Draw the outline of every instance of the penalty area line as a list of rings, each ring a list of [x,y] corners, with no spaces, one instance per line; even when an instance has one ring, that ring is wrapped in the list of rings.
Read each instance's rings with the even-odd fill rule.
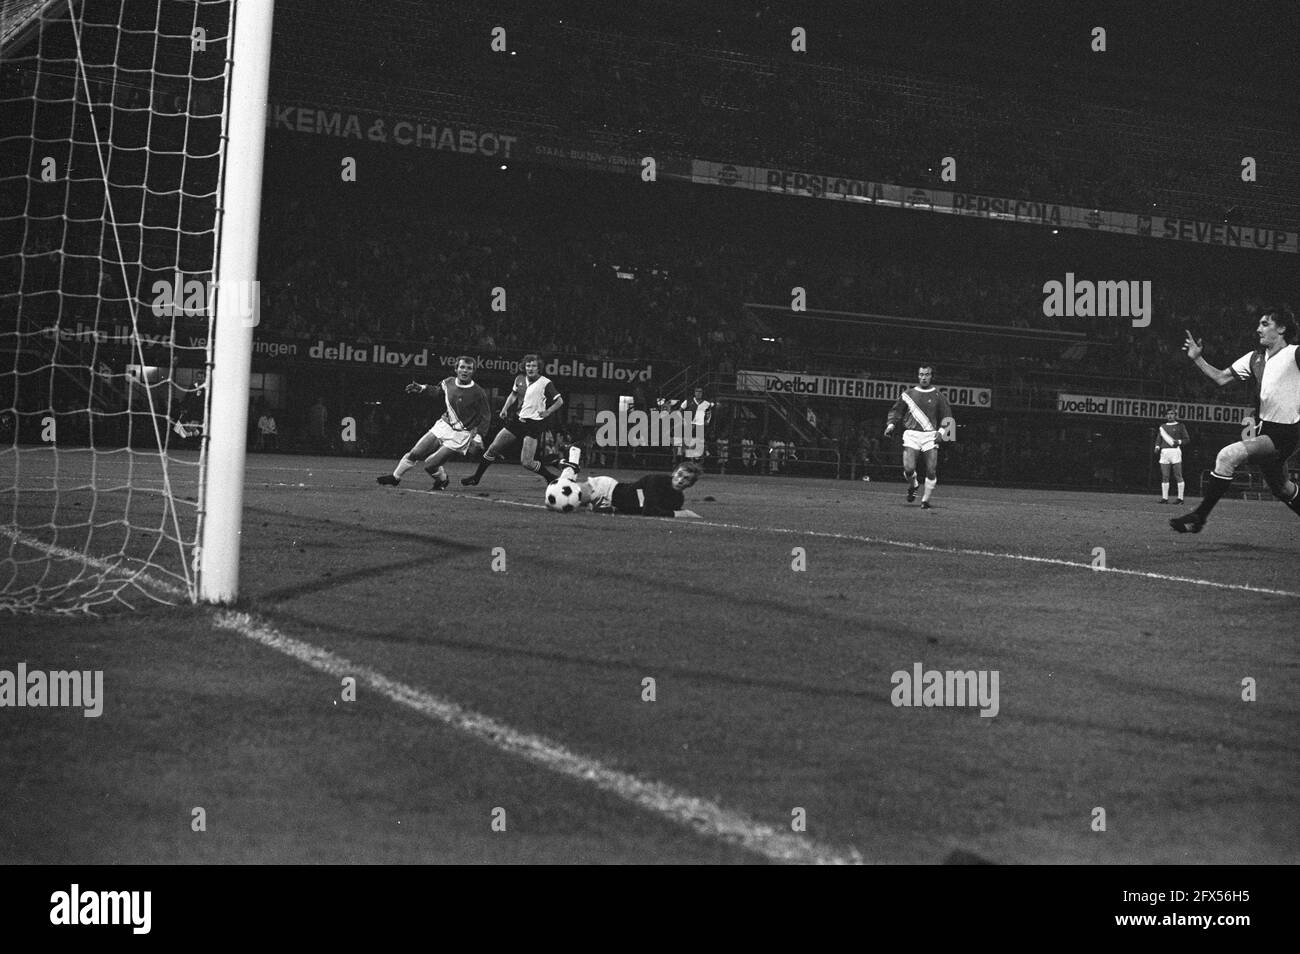
[[[684,793],[662,783],[641,779],[574,752],[544,737],[518,730],[498,720],[391,678],[315,645],[290,637],[248,614],[222,610],[214,615],[214,625],[284,654],[316,670],[335,677],[349,676],[386,698],[502,752],[525,759],[548,770],[592,786],[689,829],[775,861],[793,863],[830,864],[860,864],[864,861],[856,849],[838,850],[760,822],[708,800]]]
[[[1055,558],[966,548],[944,547],[916,542],[834,532],[775,527],[759,527],[698,519],[690,521],[690,525],[757,532],[805,536],[865,543],[924,552],[1003,559],[1088,570],[1097,573],[1122,575],[1167,582],[1183,583],[1213,588],[1300,599],[1299,592],[1146,571],[1109,567],[1103,569],[1088,563]],[[445,495],[495,503],[546,510],[544,505],[497,498],[487,498],[464,493],[451,493],[443,491]]]
[[[852,534],[771,527],[757,527],[701,520],[692,525],[758,532],[765,532],[858,542],[935,553],[1005,559],[1083,569],[1100,574],[1122,575],[1230,590],[1300,599],[1300,592],[1275,589],[1146,571],[1109,567],[1103,569],[1088,563],[1055,558],[966,548],[946,547],[910,541],[903,541]]]

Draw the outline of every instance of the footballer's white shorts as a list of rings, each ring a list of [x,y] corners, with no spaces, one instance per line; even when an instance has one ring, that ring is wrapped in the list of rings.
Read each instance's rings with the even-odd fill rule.
[[[938,430],[926,431],[908,429],[903,432],[903,447],[923,452],[935,449],[938,444]]]
[[[609,509],[613,507],[612,494],[614,489],[618,482],[615,478],[608,476],[593,476],[584,481],[579,483],[582,488],[581,496],[582,502],[587,503],[594,509]]]
[[[1182,451],[1180,447],[1166,447],[1161,449],[1159,461],[1160,464],[1182,464]]]
[[[457,453],[466,454],[476,436],[471,431],[454,429],[446,420],[439,420],[429,432],[440,441],[442,445]],[[481,437],[477,442],[481,445]]]

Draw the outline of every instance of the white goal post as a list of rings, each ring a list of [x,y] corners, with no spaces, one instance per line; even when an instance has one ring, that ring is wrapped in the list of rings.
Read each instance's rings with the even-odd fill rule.
[[[236,0],[232,4],[233,25],[227,118],[218,231],[219,238],[215,285],[215,318],[209,378],[208,445],[202,507],[203,515],[199,562],[199,595],[206,602],[231,603],[238,594],[240,545],[253,329],[261,315],[256,277],[268,83],[274,0]]]
[[[256,267],[274,0],[0,0],[0,500],[0,614],[78,614],[161,603],[232,602],[237,595],[253,327],[261,317]]]

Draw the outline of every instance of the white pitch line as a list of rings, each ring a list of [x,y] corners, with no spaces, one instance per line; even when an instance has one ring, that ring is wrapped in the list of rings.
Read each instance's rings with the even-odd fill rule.
[[[520,731],[489,716],[478,713],[350,661],[327,650],[286,635],[245,613],[221,611],[214,618],[215,625],[285,654],[317,670],[336,677],[349,676],[392,701],[510,755],[521,757],[556,773],[586,783],[694,831],[776,861],[821,864],[863,864],[863,860],[857,849],[838,850],[765,824],[701,798],[683,793],[665,784],[646,780],[608,767],[597,760],[582,756],[544,737]]]
[[[184,589],[142,572],[137,572],[125,567],[66,548],[47,543],[8,527],[0,527],[0,534],[7,537],[16,543],[60,559],[77,561],[105,573],[117,574],[125,577],[132,582],[141,582],[174,596],[188,597],[188,592]]]
[[[1083,569],[1097,573],[1116,574],[1169,582],[1175,582],[1229,590],[1300,599],[1300,592],[1275,589],[1146,571],[1109,567],[1102,569],[1089,563],[1046,557],[964,548],[944,547],[909,541],[903,541],[852,534],[774,527],[762,527],[725,523],[701,519],[689,521],[689,525],[842,540],[928,552],[1005,559]],[[509,505],[546,509],[543,505],[458,493],[449,493],[446,495]]]
[[[909,541],[901,541],[862,535],[768,527],[755,527],[702,520],[690,522],[692,526],[703,526],[844,540],[930,552],[969,556],[989,557],[1084,569],[1097,573],[1126,575],[1169,582],[1177,582],[1217,588],[1300,599],[1300,592],[1281,590],[1145,571],[1110,567],[1104,568],[1094,567],[1092,564],[1055,558],[963,548],[945,547]]]

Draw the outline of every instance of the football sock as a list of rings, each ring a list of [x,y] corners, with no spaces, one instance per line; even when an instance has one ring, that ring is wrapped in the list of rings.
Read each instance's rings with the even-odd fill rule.
[[[904,470],[904,477],[908,482],[910,487],[914,488],[918,486],[918,484],[915,471],[910,471]]]
[[[475,472],[472,478],[476,481],[481,478],[491,464],[495,462],[496,458],[489,452],[485,452],[478,464]]]
[[[1208,517],[1209,513],[1231,484],[1233,479],[1231,475],[1224,477],[1212,471],[1210,475],[1210,479],[1204,488],[1202,501],[1195,511],[1203,518]]]
[[[555,481],[559,477],[557,475],[538,460],[534,460],[523,465],[528,469],[531,470],[546,479],[548,483]]]
[[[442,465],[440,465],[436,468],[432,468],[426,467],[425,469],[434,480],[441,480],[446,476],[445,471]]]
[[[399,479],[408,471],[415,466],[417,462],[403,456],[393,471],[393,476]]]
[[[925,488],[922,497],[922,502],[928,502],[934,489],[937,484],[937,479],[927,477],[924,481]]]
[[[1180,480],[1178,483],[1178,499],[1181,500],[1185,497],[1184,491],[1185,487],[1185,482]]]
[[[1170,483],[1167,481],[1162,481],[1161,485],[1162,493],[1162,499],[1168,500],[1169,495],[1169,489]]]

